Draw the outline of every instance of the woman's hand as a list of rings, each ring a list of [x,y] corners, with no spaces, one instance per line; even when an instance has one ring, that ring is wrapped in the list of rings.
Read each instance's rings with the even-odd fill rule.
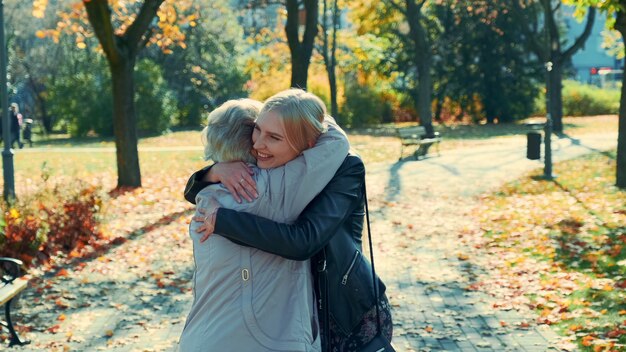
[[[239,161],[235,162],[221,162],[214,165],[205,176],[205,181],[216,183],[222,183],[229,191],[237,202],[241,203],[241,196],[249,202],[258,197],[258,195],[256,188],[256,184],[252,176],[254,174],[251,168],[246,163]]]
[[[206,200],[202,200],[201,204],[199,204],[197,209],[196,214],[191,220],[201,223],[196,229],[196,233],[202,234],[200,241],[200,243],[205,242],[214,231],[215,226],[216,214],[220,206],[220,204],[212,198]]]

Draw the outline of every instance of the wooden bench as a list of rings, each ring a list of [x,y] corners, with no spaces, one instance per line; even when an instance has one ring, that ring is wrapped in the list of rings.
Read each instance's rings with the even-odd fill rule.
[[[28,284],[27,280],[20,278],[20,268],[23,264],[21,260],[5,257],[0,257],[0,305],[4,305],[5,309],[5,321],[0,321],[0,325],[8,330],[10,334],[10,342],[9,346],[27,344],[28,342],[20,339],[17,333],[14,329],[11,318],[10,311],[12,304],[17,298],[18,294],[24,290]]]
[[[401,151],[399,160],[402,160],[404,150],[404,146],[417,145],[418,147],[414,154],[416,160],[427,155],[429,149],[433,144],[436,145],[438,155],[440,155],[439,150],[439,143],[441,142],[442,138],[438,132],[435,132],[435,136],[430,138],[425,137],[427,136],[425,127],[421,126],[414,126],[410,127],[396,128],[399,137],[401,140]]]

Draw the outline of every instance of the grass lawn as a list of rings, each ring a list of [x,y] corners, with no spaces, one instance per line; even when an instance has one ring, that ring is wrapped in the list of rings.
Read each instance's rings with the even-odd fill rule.
[[[440,146],[442,151],[481,145],[489,139],[518,137],[526,134],[531,129],[524,124],[527,120],[512,124],[484,125],[469,125],[435,126],[436,130],[440,132],[444,139]],[[394,162],[399,159],[400,142],[395,133],[395,127],[406,124],[394,125],[348,130],[349,138],[354,149],[362,156],[366,163],[389,162]],[[568,117],[564,119],[565,130],[568,135],[574,137],[586,134],[601,133],[611,131],[617,131],[617,116],[612,115],[604,116],[578,117]],[[201,147],[199,135],[200,130],[195,131],[183,131],[165,134],[161,136],[141,138],[139,142],[139,148],[168,148],[196,146]],[[57,148],[83,147],[90,148],[114,148],[113,140],[104,140],[100,138],[88,138],[72,139],[65,135],[55,135],[45,139],[40,139],[35,141],[36,148],[42,147]],[[183,153],[183,158],[192,157],[201,153]],[[407,148],[405,156],[410,155],[411,149]],[[528,120],[542,121],[540,118],[532,118]],[[95,161],[96,165],[102,162]]]
[[[615,152],[593,154],[554,165],[554,170],[558,177],[553,181],[543,181],[539,170],[504,186],[497,192],[484,198],[476,214],[481,220],[480,248],[488,248],[487,253],[502,259],[496,261],[500,267],[493,271],[501,273],[500,284],[517,293],[511,295],[526,298],[525,303],[536,309],[539,316],[538,322],[551,325],[561,333],[570,336],[582,351],[626,351],[626,192],[615,187]],[[488,281],[485,288],[490,289]]]

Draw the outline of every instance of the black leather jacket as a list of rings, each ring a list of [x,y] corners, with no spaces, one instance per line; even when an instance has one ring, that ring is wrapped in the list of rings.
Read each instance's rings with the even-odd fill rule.
[[[217,211],[215,232],[237,243],[257,248],[293,260],[301,260],[312,259],[312,269],[315,275],[319,275],[317,268],[324,252],[326,257],[326,273],[328,280],[328,306],[331,317],[344,334],[351,332],[361,320],[364,313],[374,306],[375,299],[370,262],[362,254],[361,236],[363,228],[364,210],[363,190],[365,175],[365,168],[360,158],[355,155],[348,155],[332,179],[319,195],[311,201],[294,224],[288,225],[250,214],[222,208]],[[193,203],[197,192],[208,184],[199,181],[209,168],[205,168],[192,176],[187,185],[184,198]],[[381,280],[377,278],[380,296],[384,293],[385,287]]]

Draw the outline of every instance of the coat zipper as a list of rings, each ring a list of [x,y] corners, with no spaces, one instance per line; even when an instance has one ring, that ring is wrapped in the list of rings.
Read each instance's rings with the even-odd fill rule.
[[[355,253],[354,257],[347,271],[343,277],[342,282],[341,280],[342,285],[346,285],[348,278],[357,260],[360,253],[358,250]]]

